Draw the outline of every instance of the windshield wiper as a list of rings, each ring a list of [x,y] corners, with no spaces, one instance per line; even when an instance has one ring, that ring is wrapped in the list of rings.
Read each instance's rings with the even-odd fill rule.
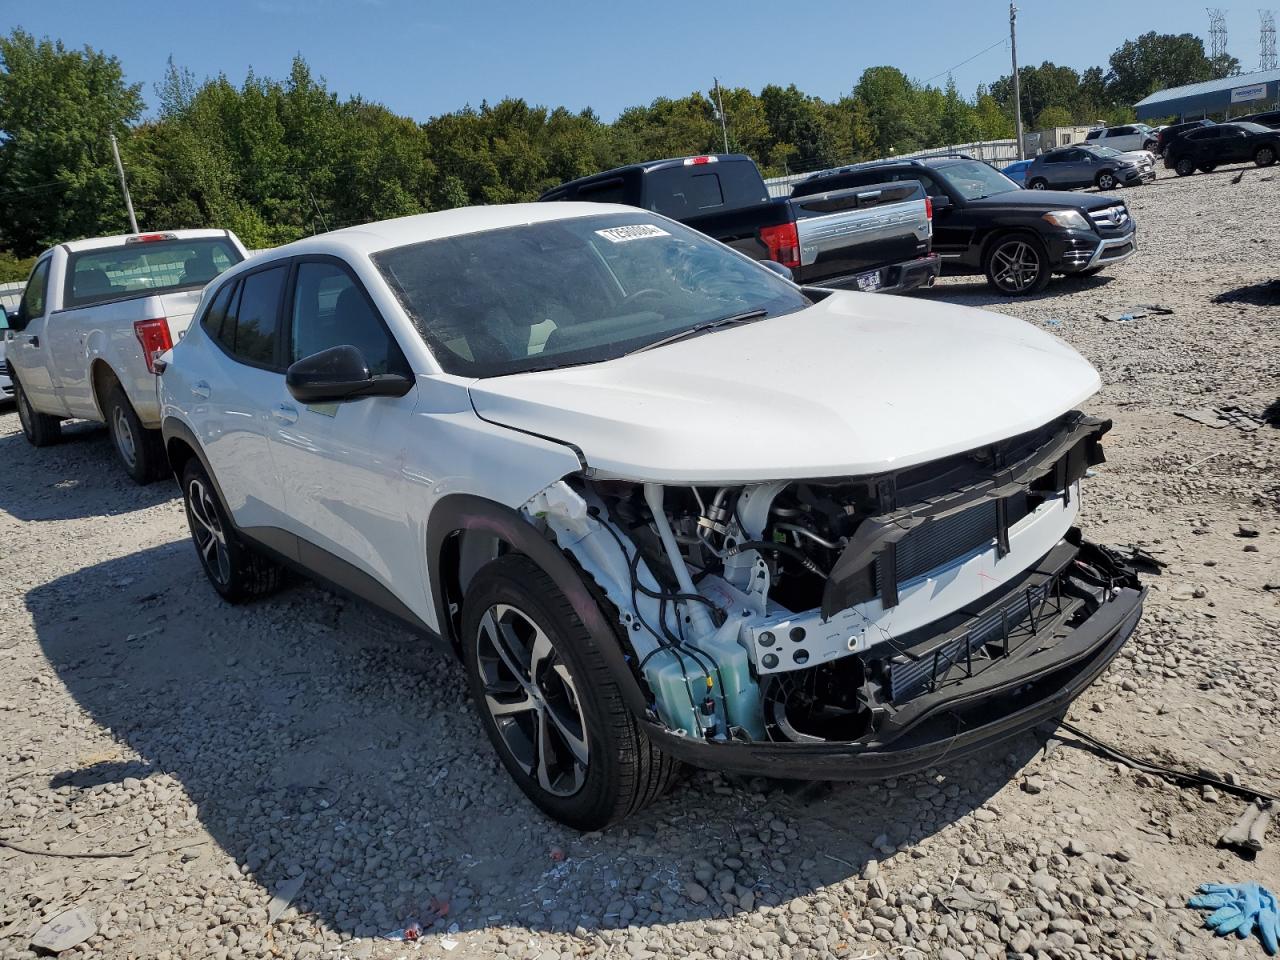
[[[765,317],[769,314],[767,309],[755,309],[698,324],[684,330],[662,338],[630,352],[632,354],[650,350],[698,335],[705,332]]]

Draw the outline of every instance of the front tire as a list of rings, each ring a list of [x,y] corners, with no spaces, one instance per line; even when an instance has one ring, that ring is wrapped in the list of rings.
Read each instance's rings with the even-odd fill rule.
[[[1192,175],[1195,171],[1195,166],[1190,159],[1184,158],[1176,162],[1175,171],[1179,177],[1184,177]]]
[[[489,563],[471,580],[464,602],[462,635],[464,662],[473,699],[486,731],[504,766],[523,792],[550,817],[579,830],[596,830],[625,818],[663,795],[678,775],[680,765],[660,752],[647,738],[624,703],[622,694],[588,630],[551,578],[529,558],[514,553]]]
[[[191,534],[201,566],[214,588],[224,600],[234,605],[265,596],[278,588],[283,581],[283,570],[276,564],[257,554],[241,541],[230,521],[215,487],[198,459],[194,456],[187,462],[182,475],[183,498]]]
[[[36,412],[32,406],[19,380],[14,376],[12,379],[15,401],[23,434],[33,447],[45,447],[55,443],[61,438],[61,418]]]
[[[1100,190],[1109,191],[1117,188],[1118,184],[1117,179],[1113,173],[1109,171],[1102,171],[1097,176],[1095,180],[1095,186]]]
[[[1030,234],[1010,234],[992,241],[984,259],[984,268],[989,284],[1001,293],[1010,296],[1023,296],[1041,292],[1047,285],[1052,275],[1047,254],[1042,244]]]
[[[1257,167],[1266,167],[1275,164],[1277,159],[1277,152],[1275,147],[1269,146],[1262,146],[1254,153],[1254,161]]]
[[[104,411],[108,427],[118,458],[131,478],[140,485],[146,485],[162,476],[167,471],[167,463],[161,437],[158,431],[145,429],[121,386],[117,384],[110,390]]]
[[[1036,178],[1029,183],[1029,188],[1035,190],[1045,190],[1049,187],[1047,181],[1041,178]]]

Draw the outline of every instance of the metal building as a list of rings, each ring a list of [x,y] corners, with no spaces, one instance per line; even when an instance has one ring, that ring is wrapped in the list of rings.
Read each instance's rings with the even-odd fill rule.
[[[1236,116],[1276,108],[1280,98],[1280,69],[1255,73],[1175,87],[1153,93],[1134,105],[1138,121],[1176,116],[1183,120],[1199,119],[1206,116],[1231,114]]]

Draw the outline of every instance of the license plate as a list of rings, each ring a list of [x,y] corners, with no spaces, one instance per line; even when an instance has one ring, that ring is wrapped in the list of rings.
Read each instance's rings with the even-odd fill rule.
[[[882,285],[881,275],[879,271],[873,271],[855,276],[857,288],[861,291],[868,292],[880,289]]]

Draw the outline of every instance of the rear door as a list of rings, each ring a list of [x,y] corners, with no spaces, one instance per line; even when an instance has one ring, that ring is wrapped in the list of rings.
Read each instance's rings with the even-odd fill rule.
[[[274,262],[244,275],[219,290],[202,319],[208,342],[207,366],[190,385],[193,405],[200,409],[191,418],[200,431],[199,439],[236,525],[269,544],[279,543],[278,532],[287,528],[281,484],[268,439],[270,414],[284,388],[284,366],[278,335],[281,307],[289,269],[287,263]]]
[[[33,407],[39,412],[61,415],[67,415],[53,375],[49,351],[49,336],[47,328],[51,299],[50,283],[54,251],[50,251],[36,263],[22,296],[14,323],[15,329],[6,335],[8,344],[7,357]]]

